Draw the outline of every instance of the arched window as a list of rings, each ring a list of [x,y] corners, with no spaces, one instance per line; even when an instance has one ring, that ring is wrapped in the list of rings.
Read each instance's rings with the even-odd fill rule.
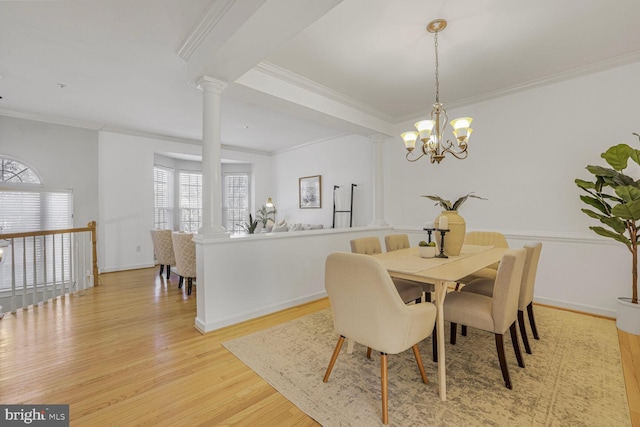
[[[41,183],[40,179],[36,173],[32,169],[18,161],[12,159],[0,157],[0,183],[16,183],[39,184]]]

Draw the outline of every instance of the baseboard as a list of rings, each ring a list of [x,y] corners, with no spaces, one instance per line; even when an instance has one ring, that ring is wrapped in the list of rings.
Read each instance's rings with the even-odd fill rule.
[[[155,263],[147,263],[143,264],[138,264],[122,266],[106,268],[101,268],[98,273],[106,273],[122,271],[141,269],[146,268],[150,268],[155,266]]]
[[[595,315],[608,318],[615,319],[617,311],[600,307],[559,300],[541,297],[534,297],[534,303],[548,306],[556,308],[560,308],[582,313]]]
[[[204,323],[201,318],[196,317],[194,326],[199,331],[204,334],[245,321],[254,319],[258,317],[274,313],[283,310],[321,299],[327,297],[327,293],[323,291],[317,293],[267,306],[248,312],[241,313],[222,319],[218,319],[213,322]]]

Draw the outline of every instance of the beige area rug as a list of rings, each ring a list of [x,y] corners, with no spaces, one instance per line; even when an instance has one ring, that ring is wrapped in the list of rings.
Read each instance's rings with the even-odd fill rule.
[[[630,421],[615,322],[574,313],[536,306],[536,319],[541,340],[534,340],[530,337],[533,355],[524,353],[526,368],[518,368],[509,337],[505,337],[506,354],[514,390],[504,388],[492,334],[469,328],[468,337],[459,336],[456,346],[448,343],[449,327],[446,323],[447,401],[443,402],[438,398],[437,365],[431,360],[431,337],[419,344],[429,381],[428,385],[422,384],[412,351],[389,356],[389,421],[393,426],[631,426]],[[223,345],[304,412],[324,426],[381,426],[380,373],[380,355],[366,360],[366,347],[356,344],[353,354],[347,354],[345,344],[327,384],[322,379],[338,338],[333,329],[331,310],[324,310],[269,329],[225,343]]]

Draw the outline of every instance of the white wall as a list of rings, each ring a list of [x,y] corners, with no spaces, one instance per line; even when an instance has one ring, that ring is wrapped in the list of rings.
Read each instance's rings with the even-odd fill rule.
[[[153,229],[153,170],[155,153],[181,153],[201,156],[201,145],[161,139],[101,131],[99,135],[99,182],[100,210],[98,217],[98,254],[100,271],[105,272],[147,267],[153,265],[153,250],[149,230]],[[271,186],[271,157],[262,155],[225,149],[222,153],[222,158],[251,164],[255,174],[260,174],[255,184],[256,196],[265,201]]]
[[[522,241],[540,240],[544,243],[535,299],[561,305],[569,301],[577,307],[595,307],[612,315],[616,297],[630,295],[630,256],[624,247],[611,241],[603,241],[587,228],[595,222],[579,211],[584,206],[579,199],[580,191],[574,184],[574,178],[590,178],[584,167],[588,164],[604,164],[599,155],[613,144],[624,141],[635,147],[640,147],[632,132],[640,132],[638,100],[640,96],[640,62],[449,111],[449,117],[467,115],[474,118],[469,157],[465,161],[447,157],[439,166],[423,159],[415,163],[406,162],[399,136],[385,141],[385,176],[386,220],[395,226],[419,226],[437,216],[440,209],[419,195],[436,194],[448,199],[454,199],[473,190],[490,201],[470,200],[460,209],[469,230],[497,230]]]
[[[44,189],[62,190],[72,189],[74,200],[74,227],[84,227],[91,221],[98,220],[98,179],[97,175],[98,163],[98,135],[97,131],[15,118],[0,116],[0,155],[11,157],[33,168],[40,175]]]
[[[354,192],[353,227],[369,225],[372,219],[373,189],[373,142],[368,138],[357,135],[350,135],[313,144],[276,154],[273,161],[274,186],[277,190],[274,201],[278,210],[277,220],[285,220],[289,223],[306,223],[323,224],[326,228],[331,227],[333,220],[333,186],[337,185],[348,191],[352,184],[356,184]],[[322,183],[322,209],[300,209],[298,187],[300,177],[321,175]],[[345,225],[336,220],[336,226]]]

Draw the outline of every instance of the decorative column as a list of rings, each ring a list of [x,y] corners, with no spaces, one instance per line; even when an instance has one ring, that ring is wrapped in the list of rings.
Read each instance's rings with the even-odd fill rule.
[[[374,158],[373,171],[374,177],[373,200],[373,217],[370,226],[386,226],[388,225],[384,219],[384,185],[383,162],[383,142],[386,136],[381,134],[377,134],[369,137],[374,143]]]
[[[220,107],[222,91],[226,88],[227,83],[204,75],[198,82],[198,86],[203,92],[203,129],[202,152],[202,225],[198,233],[204,235],[215,237],[229,237],[222,225],[222,193],[221,170],[221,111]]]

